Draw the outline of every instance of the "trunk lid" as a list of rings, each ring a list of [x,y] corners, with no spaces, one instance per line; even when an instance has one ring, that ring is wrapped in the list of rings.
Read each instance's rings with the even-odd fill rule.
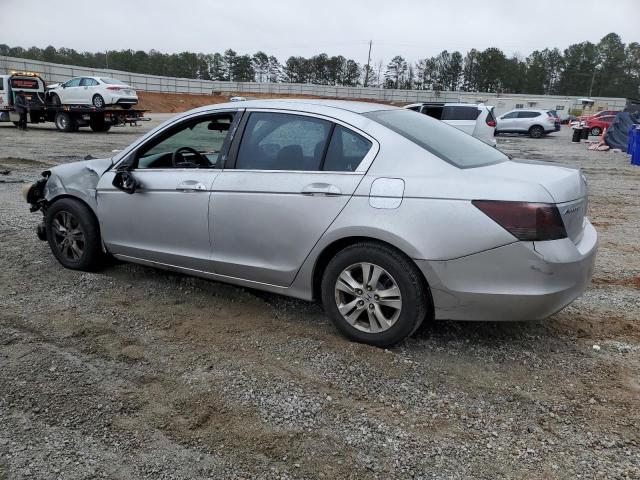
[[[546,162],[527,160],[514,160],[477,168],[485,173],[495,177],[521,181],[535,182],[543,187],[549,194],[556,204],[562,217],[568,237],[576,243],[581,239],[584,227],[587,210],[587,190],[586,181],[580,169]]]

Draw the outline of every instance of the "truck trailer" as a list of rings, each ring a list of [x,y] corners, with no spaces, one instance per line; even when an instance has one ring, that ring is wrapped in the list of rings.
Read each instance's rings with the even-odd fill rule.
[[[28,123],[34,124],[48,122],[53,122],[58,131],[69,132],[75,132],[81,127],[88,127],[97,132],[107,132],[112,126],[121,125],[134,125],[141,121],[147,121],[151,119],[144,117],[145,110],[130,108],[125,109],[117,105],[102,108],[86,105],[50,104],[46,96],[46,83],[39,75],[29,72],[12,72],[8,75],[0,75],[0,122],[12,122],[17,126],[19,118],[18,114],[15,110],[15,98],[19,91],[24,92],[27,103]]]

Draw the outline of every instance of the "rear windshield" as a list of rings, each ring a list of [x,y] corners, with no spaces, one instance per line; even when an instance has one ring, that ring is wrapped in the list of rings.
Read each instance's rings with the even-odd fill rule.
[[[488,114],[486,120],[487,124],[490,122],[496,122],[496,120],[494,115],[494,111],[493,107],[490,107],[488,110]]]
[[[442,159],[460,168],[479,167],[508,160],[507,156],[495,148],[454,127],[424,115],[404,109],[386,110],[365,113],[364,115],[388,128]]]
[[[105,77],[100,77],[101,81],[107,84],[112,84],[123,85],[124,83],[123,81],[111,78]]]
[[[445,106],[443,112],[442,116],[442,120],[476,120],[480,113],[479,109],[475,106]]]

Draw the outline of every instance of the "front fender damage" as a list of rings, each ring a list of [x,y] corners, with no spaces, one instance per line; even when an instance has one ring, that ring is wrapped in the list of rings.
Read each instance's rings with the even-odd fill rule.
[[[35,212],[46,207],[45,193],[46,185],[52,173],[49,170],[42,172],[42,178],[27,186],[23,190],[23,195],[25,199],[30,205],[30,212]]]

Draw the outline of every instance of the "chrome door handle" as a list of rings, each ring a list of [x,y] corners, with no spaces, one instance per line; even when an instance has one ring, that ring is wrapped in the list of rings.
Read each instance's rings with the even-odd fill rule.
[[[206,186],[202,183],[194,180],[186,180],[181,182],[176,186],[176,190],[186,192],[194,192],[205,191],[207,190]]]
[[[301,193],[304,195],[319,195],[334,196],[342,194],[340,190],[337,186],[331,184],[323,183],[313,183],[303,187]]]

